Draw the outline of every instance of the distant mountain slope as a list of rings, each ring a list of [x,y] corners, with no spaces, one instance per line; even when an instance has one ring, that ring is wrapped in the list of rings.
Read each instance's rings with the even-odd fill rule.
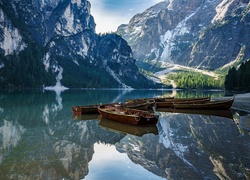
[[[130,20],[129,24],[118,26],[117,33],[127,40],[133,51],[135,57],[140,61],[149,62],[152,64],[159,62],[177,64],[198,68],[214,70],[234,61],[238,58],[241,58],[240,61],[246,61],[250,56],[250,36],[249,32],[250,26],[250,4],[249,0],[234,0],[230,1],[222,0],[195,0],[191,1],[173,0],[166,0],[148,9],[144,12],[136,15]]]
[[[135,88],[142,88],[155,87],[155,84],[139,72],[132,55],[132,51],[124,39],[117,35],[113,34],[109,34],[101,36],[95,34],[95,24],[94,19],[90,13],[90,3],[86,0],[45,0],[41,1],[35,0],[20,1],[12,0],[7,1],[0,0],[0,88],[30,87],[29,88],[48,86],[53,86],[59,81],[64,86],[75,88],[112,87]]]

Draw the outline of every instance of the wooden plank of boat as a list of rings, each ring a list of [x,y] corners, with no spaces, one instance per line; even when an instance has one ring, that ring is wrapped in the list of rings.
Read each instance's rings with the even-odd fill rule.
[[[136,101],[126,102],[120,106],[133,109],[146,110],[149,108],[149,102],[146,100],[142,100],[140,101]]]
[[[233,97],[232,99],[226,100],[218,100],[210,101],[206,103],[188,103],[184,104],[178,103],[174,103],[174,108],[179,109],[218,109],[216,110],[221,109],[230,109],[233,103],[234,99]]]
[[[168,108],[172,106],[173,104],[173,102],[172,101],[158,102],[156,101],[155,103],[157,108],[160,107],[164,107]]]
[[[155,101],[159,102],[163,102],[167,100],[174,99],[174,97],[154,97],[156,98],[152,97],[150,98],[141,98],[131,99],[127,99],[126,102],[142,101],[152,101],[157,102]]]
[[[202,103],[209,102],[211,98],[209,97],[202,97],[200,98],[180,98],[170,99],[163,102],[157,102],[155,103],[157,108],[160,107],[165,107],[170,108],[168,107],[173,107],[173,103],[179,103],[183,104],[190,103],[192,102],[193,104],[198,103]]]
[[[99,106],[98,109],[99,113],[103,116],[102,117],[107,119],[124,123],[127,123],[135,125],[152,124],[156,124],[158,121],[159,116],[156,115],[147,111],[145,111],[134,109],[120,107],[108,106]]]
[[[149,100],[148,99],[148,104],[149,108],[153,108],[155,105],[155,100],[153,99]]]
[[[151,133],[157,135],[158,133],[158,129],[155,124],[150,125],[136,126],[129,124],[119,122],[111,120],[106,119],[104,118],[100,118],[99,125],[104,128],[110,131],[116,132],[124,134],[129,134],[142,137],[144,134],[148,134]]]
[[[165,101],[174,99],[174,97],[157,97],[153,99],[156,101],[154,102],[164,102]]]

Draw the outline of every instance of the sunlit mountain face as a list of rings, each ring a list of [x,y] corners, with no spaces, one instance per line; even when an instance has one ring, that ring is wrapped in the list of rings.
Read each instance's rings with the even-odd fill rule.
[[[249,49],[249,33],[247,33],[249,26],[249,1],[226,1],[222,0],[206,1],[199,0],[191,1],[168,0],[157,4],[149,8],[145,11],[134,16],[128,24],[123,24],[118,28],[117,33],[127,40],[133,51],[134,57],[140,61],[156,65],[162,64],[163,68],[166,63],[183,65],[196,68],[214,70],[229,64],[233,64],[237,61],[243,62],[250,58]]]

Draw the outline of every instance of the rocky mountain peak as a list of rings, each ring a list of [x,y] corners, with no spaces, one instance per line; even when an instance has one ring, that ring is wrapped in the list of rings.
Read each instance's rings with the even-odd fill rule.
[[[192,1],[180,0],[170,0],[159,3],[142,13],[138,14],[132,18],[129,24],[118,27],[117,31],[121,36],[127,40],[133,51],[135,58],[141,61],[146,61],[159,62],[187,65],[200,68],[216,69],[230,62],[235,60],[239,53],[241,48],[237,44],[239,41],[249,49],[248,41],[242,42],[239,38],[241,34],[248,34],[246,31],[249,21],[245,19],[240,26],[234,26],[232,21],[239,23],[242,20],[234,20],[232,18],[242,14],[239,12],[247,12],[244,14],[250,14],[247,5],[250,1],[242,0],[241,1],[235,0],[230,1],[222,0],[196,0]],[[235,39],[232,45],[234,47],[238,47],[233,50],[226,45],[227,40],[223,39],[228,35],[227,39]],[[224,50],[228,50],[230,55],[220,54],[219,53],[218,47],[222,48]],[[200,42],[204,37],[207,37],[205,42],[202,41],[204,47],[198,47],[196,42]],[[218,55],[221,63],[211,63],[212,59],[216,60]],[[212,38],[217,38],[216,39],[208,50],[207,48]],[[217,31],[210,32],[210,31],[216,27]],[[228,22],[232,25],[227,26]],[[224,37],[220,35],[224,33]],[[247,56],[242,60],[246,60]]]
[[[0,1],[0,88],[5,87],[25,87],[29,86],[34,87],[41,87],[55,84],[61,84],[68,87],[126,87],[124,88],[154,86],[153,82],[149,80],[141,74],[136,66],[133,58],[131,49],[123,38],[114,34],[108,35],[99,35],[95,34],[95,24],[94,19],[90,13],[91,4],[86,0],[33,0],[21,1],[11,0],[9,1]],[[17,74],[25,79],[16,78]],[[39,82],[34,80],[39,78]],[[137,80],[140,80],[138,84]]]

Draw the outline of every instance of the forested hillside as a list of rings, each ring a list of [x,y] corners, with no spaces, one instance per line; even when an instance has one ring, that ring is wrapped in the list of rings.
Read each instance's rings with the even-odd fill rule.
[[[225,78],[225,89],[228,90],[246,91],[250,91],[250,59],[247,61],[242,63],[239,68],[232,67],[229,71]]]

